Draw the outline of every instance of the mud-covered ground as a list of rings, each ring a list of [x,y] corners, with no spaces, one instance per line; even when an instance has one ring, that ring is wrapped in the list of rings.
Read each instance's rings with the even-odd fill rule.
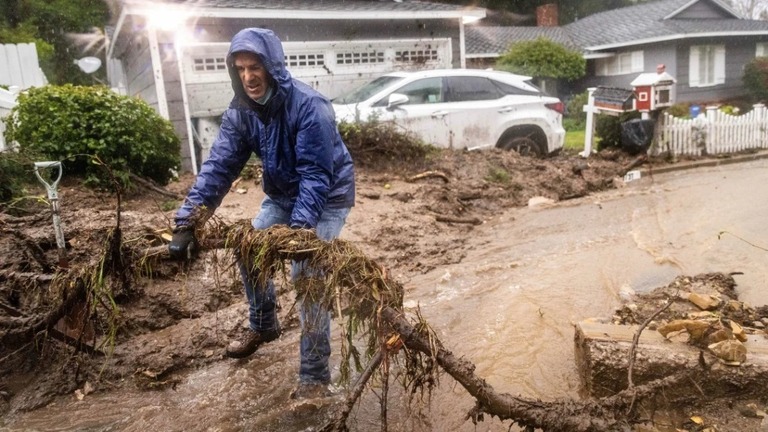
[[[210,363],[224,361],[222,354],[228,338],[241,328],[246,312],[239,279],[234,273],[231,255],[222,250],[203,252],[191,266],[159,259],[141,260],[137,252],[165,245],[178,199],[144,187],[122,194],[119,212],[116,195],[84,189],[76,180],[66,178],[59,188],[62,224],[67,242],[69,260],[67,277],[88,275],[98,268],[124,269],[108,279],[111,295],[98,294],[88,309],[91,324],[83,326],[69,311],[70,326],[56,328],[97,348],[97,353],[77,352],[42,323],[74,289],[49,278],[56,271],[57,251],[50,213],[42,200],[23,209],[6,207],[0,215],[0,323],[4,332],[0,355],[0,414],[9,415],[42,407],[59,398],[84,397],[91,392],[114,392],[127,385],[150,389],[173,386],[186,372]],[[604,152],[586,160],[576,155],[564,154],[544,160],[530,159],[511,152],[493,151],[481,152],[441,151],[415,163],[367,158],[357,166],[357,202],[342,235],[400,280],[451,263],[461,263],[467,240],[488,219],[509,208],[565,200],[624,185],[621,176],[643,161],[620,152]],[[216,214],[216,222],[232,222],[254,216],[263,196],[257,181],[245,178],[235,184]],[[290,297],[286,294],[280,313],[286,331],[298,334]],[[165,189],[182,197],[193,181],[192,176],[185,176]],[[110,237],[118,226],[124,250],[110,255]],[[732,402],[705,402],[710,413]],[[636,312],[617,311],[617,316],[628,322]],[[744,427],[753,428],[760,420],[747,419]],[[638,304],[657,307],[653,300]],[[726,418],[732,426],[741,418]],[[763,316],[752,314],[750,324]],[[724,419],[733,409],[722,409]],[[31,193],[44,196],[42,189]]]

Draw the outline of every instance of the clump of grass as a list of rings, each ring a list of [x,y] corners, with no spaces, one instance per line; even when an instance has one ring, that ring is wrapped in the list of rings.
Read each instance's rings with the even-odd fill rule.
[[[510,183],[511,177],[509,172],[503,168],[499,167],[489,167],[488,174],[484,177],[487,182],[505,185]]]

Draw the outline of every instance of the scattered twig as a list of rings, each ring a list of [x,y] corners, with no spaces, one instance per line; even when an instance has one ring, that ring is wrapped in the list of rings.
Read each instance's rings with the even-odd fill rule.
[[[633,341],[629,351],[628,381],[628,389],[634,388],[633,377],[633,369],[635,358],[635,352],[641,334],[647,325],[663,312],[670,307],[673,302],[673,298],[671,297],[667,299],[666,303],[645,320],[636,331],[633,337]]]
[[[408,183],[427,178],[436,177],[441,178],[445,183],[449,183],[450,181],[447,175],[439,171],[427,171],[407,178],[406,180]]]
[[[163,188],[156,185],[152,182],[136,175],[132,173],[130,175],[130,179],[143,186],[157,193],[166,197],[174,199],[179,200],[183,199],[183,197],[175,193],[169,191]]]
[[[642,155],[638,156],[623,167],[625,173],[633,169],[634,168],[643,164],[647,161],[648,157],[646,153]]]
[[[232,184],[230,187],[230,191],[234,191],[242,180],[243,180],[243,177],[238,177]]]
[[[325,425],[320,431],[324,432],[341,431],[346,429],[346,421],[356,402],[361,395],[365,387],[375,371],[381,363],[384,357],[381,350],[378,350],[372,357],[366,367],[359,376],[350,390],[341,409],[334,414],[334,418]]]
[[[53,279],[55,275],[51,274],[43,274],[27,272],[16,272],[12,271],[2,270],[0,273],[0,281],[13,280],[22,280],[40,282],[49,282]]]
[[[664,311],[670,307],[673,302],[673,296],[667,299],[666,303],[644,321],[636,331],[633,337],[632,344],[629,351],[628,378],[628,390],[634,390],[635,387],[633,381],[633,370],[635,359],[635,351],[639,341],[640,335],[648,324]],[[635,399],[634,395],[628,409],[628,413],[630,413],[634,406]]]
[[[728,231],[722,231],[718,233],[718,240],[720,240],[723,235],[728,234],[746,243],[755,248],[768,252],[768,248],[763,247],[750,242],[741,237],[734,234]]]
[[[438,222],[450,223],[465,224],[478,225],[482,224],[482,220],[478,218],[474,217],[470,218],[462,218],[443,215],[436,215],[435,218]]]

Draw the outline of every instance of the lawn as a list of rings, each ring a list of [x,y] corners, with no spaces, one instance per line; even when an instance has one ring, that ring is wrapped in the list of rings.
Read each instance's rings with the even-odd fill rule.
[[[564,145],[564,149],[571,150],[584,150],[585,130],[581,130],[571,130],[566,132]]]

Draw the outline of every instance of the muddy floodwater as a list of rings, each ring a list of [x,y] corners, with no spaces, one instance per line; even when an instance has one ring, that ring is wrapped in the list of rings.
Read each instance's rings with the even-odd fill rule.
[[[544,399],[580,396],[573,351],[573,323],[592,317],[607,317],[631,292],[645,292],[670,282],[676,275],[735,271],[740,299],[755,306],[768,304],[768,253],[759,247],[768,247],[768,161],[752,162],[646,176],[618,189],[543,207],[506,210],[472,231],[465,257],[457,264],[442,266],[406,279],[406,308],[418,307],[449,349],[477,364],[477,372],[499,391]],[[192,372],[173,387],[155,391],[125,390],[87,395],[83,400],[63,400],[30,413],[18,413],[0,423],[0,430],[167,431],[273,431],[314,430],[323,412],[314,407],[290,402],[288,395],[294,384],[295,369],[284,367],[286,362],[296,362],[297,336],[288,336],[263,347],[250,359],[242,361],[222,360]],[[446,375],[428,402],[425,397],[421,413],[415,403],[407,410],[405,400],[392,385],[389,430],[460,431],[507,431],[509,426],[489,419],[475,426],[463,416],[472,407],[473,399]],[[379,430],[379,408],[377,398],[369,393],[351,415],[350,428],[358,431]]]

